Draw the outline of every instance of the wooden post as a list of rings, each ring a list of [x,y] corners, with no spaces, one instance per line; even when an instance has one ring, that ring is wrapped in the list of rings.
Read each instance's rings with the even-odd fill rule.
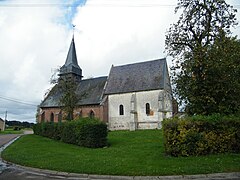
[[[3,131],[5,131],[5,126],[7,118],[7,110],[5,113],[5,119],[3,125]]]

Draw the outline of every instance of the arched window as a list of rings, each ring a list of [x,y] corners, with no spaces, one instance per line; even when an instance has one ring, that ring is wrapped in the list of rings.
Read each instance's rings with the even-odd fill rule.
[[[41,122],[44,122],[45,120],[45,113],[44,111],[41,115]]]
[[[79,114],[78,112],[78,117],[81,118],[83,117],[82,112],[82,110],[80,110]]]
[[[58,122],[62,122],[62,111],[60,111],[58,115]]]
[[[146,103],[146,114],[149,115],[150,115],[150,104],[148,103]]]
[[[119,107],[119,115],[124,115],[124,107],[125,106],[121,105]]]
[[[52,112],[50,116],[50,122],[54,122],[54,113]]]
[[[94,112],[93,111],[92,109],[89,114],[90,119],[91,118],[94,118],[95,116]]]

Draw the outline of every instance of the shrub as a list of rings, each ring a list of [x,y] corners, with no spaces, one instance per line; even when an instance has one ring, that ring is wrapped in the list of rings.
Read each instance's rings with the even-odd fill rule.
[[[41,129],[41,124],[40,123],[38,124],[34,124],[33,126],[33,130],[34,134],[39,135],[41,135],[42,127]]]
[[[20,131],[21,129],[22,128],[18,126],[14,126],[13,129],[15,131]]]
[[[73,144],[77,144],[76,141],[76,123],[77,125],[76,121],[71,121],[63,123],[63,125],[61,135],[61,140],[66,143]]]
[[[240,153],[240,123],[239,118],[235,117],[219,117],[216,115],[204,117],[202,116],[197,116],[189,118],[181,119],[173,118],[175,119],[167,119],[163,121],[163,128],[165,151],[166,153],[173,156],[180,156],[201,155],[221,153],[229,152]]]
[[[45,125],[44,129],[44,133],[43,136],[50,138],[54,137],[54,123],[52,122],[48,123],[43,124]]]
[[[92,148],[96,148],[103,147],[107,145],[107,136],[108,132],[106,124],[96,119],[86,118],[80,118],[82,119],[71,121],[69,121],[61,123],[53,123],[49,122],[39,123],[35,125],[34,124],[33,131],[34,129],[34,134],[43,136],[57,140],[60,140],[66,143]]]
[[[63,130],[63,128],[62,123],[58,122],[60,123],[54,123],[54,128],[53,132],[54,130],[53,137],[51,137],[55,140],[61,140],[61,133]]]
[[[85,119],[76,127],[78,127],[77,134],[77,141],[78,145],[86,147],[94,148],[99,147],[103,147],[107,145],[107,135],[108,131],[107,129],[107,125],[103,123],[99,123],[99,121],[92,119]]]

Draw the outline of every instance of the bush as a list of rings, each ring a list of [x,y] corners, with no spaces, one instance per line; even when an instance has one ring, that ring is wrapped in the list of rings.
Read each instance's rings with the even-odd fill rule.
[[[55,140],[61,140],[61,134],[63,130],[63,128],[62,123],[54,123],[54,128],[53,132],[54,130],[53,137],[51,137]]]
[[[216,115],[204,117],[202,116],[197,116],[189,118],[181,119],[173,118],[175,119],[167,119],[163,121],[163,128],[165,151],[166,153],[173,156],[182,156],[199,155],[203,155],[229,152],[240,153],[240,122],[239,118],[235,117],[219,117]]]
[[[34,124],[33,131],[34,129],[34,134],[39,135],[57,140],[60,140],[66,143],[73,144],[85,147],[96,148],[103,147],[107,145],[107,133],[108,135],[107,125],[100,121],[96,119],[84,118],[80,118],[82,119],[72,121],[68,121],[63,123],[53,123],[49,122],[39,123],[35,125]]]
[[[90,148],[103,147],[107,145],[107,136],[108,132],[106,124],[102,123],[100,123],[96,120],[89,119],[85,119],[79,124],[77,132],[77,143],[79,146],[90,147]]]
[[[41,135],[41,128],[40,123],[38,124],[34,124],[33,127],[33,131],[35,135]]]
[[[18,126],[14,126],[13,129],[15,131],[20,131],[21,129],[22,128]]]
[[[76,141],[76,133],[77,135],[76,128],[77,122],[75,121],[71,121],[63,123],[63,125],[61,135],[61,140],[66,143],[73,144],[77,144]]]

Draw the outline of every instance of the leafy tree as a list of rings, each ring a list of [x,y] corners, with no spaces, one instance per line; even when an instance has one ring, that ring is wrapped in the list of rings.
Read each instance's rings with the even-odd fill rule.
[[[240,91],[240,41],[236,39],[236,37],[233,38],[224,36],[220,36],[220,37],[216,39],[212,47],[208,52],[207,60],[208,64],[204,70],[204,79],[203,83],[206,94],[208,100],[205,106],[208,110],[209,114],[218,112],[216,113],[232,114],[240,112],[240,97],[239,99]]]
[[[60,106],[63,111],[65,114],[65,119],[71,121],[69,120],[73,120],[74,115],[73,117],[74,110],[77,106],[78,103],[84,95],[81,95],[77,94],[78,82],[77,78],[73,75],[67,75],[61,76],[59,77],[60,68],[56,68],[58,69],[55,69],[50,79],[50,83],[54,85],[54,86],[49,92],[55,91],[59,91],[61,95],[59,101]]]
[[[57,85],[59,89],[61,92],[60,102],[62,109],[66,114],[66,120],[73,120],[73,115],[75,107],[76,109],[77,104],[81,99],[81,97],[76,93],[77,91],[77,84],[78,84],[75,78],[73,77],[68,77],[66,78],[59,78],[59,81]]]
[[[239,42],[229,37],[231,33],[230,27],[237,24],[235,16],[236,11],[233,7],[229,5],[223,0],[179,0],[178,4],[175,10],[177,13],[180,9],[184,9],[177,22],[171,26],[166,35],[166,49],[169,55],[173,57],[172,78],[174,85],[175,93],[178,99],[183,103],[187,105],[188,113],[193,114],[210,114],[218,112],[221,113],[232,113],[236,110],[230,110],[232,106],[229,100],[236,96],[229,93],[232,87],[223,85],[228,84],[230,79],[233,80],[236,74],[227,72],[225,65],[235,63],[240,60],[237,51]],[[233,68],[238,71],[239,66],[230,66]],[[227,51],[233,46],[234,52]],[[238,86],[235,86],[234,94]],[[225,51],[224,56],[220,55]],[[220,41],[224,38],[224,42]],[[225,78],[229,76],[229,80]],[[234,83],[238,84],[239,82]]]

